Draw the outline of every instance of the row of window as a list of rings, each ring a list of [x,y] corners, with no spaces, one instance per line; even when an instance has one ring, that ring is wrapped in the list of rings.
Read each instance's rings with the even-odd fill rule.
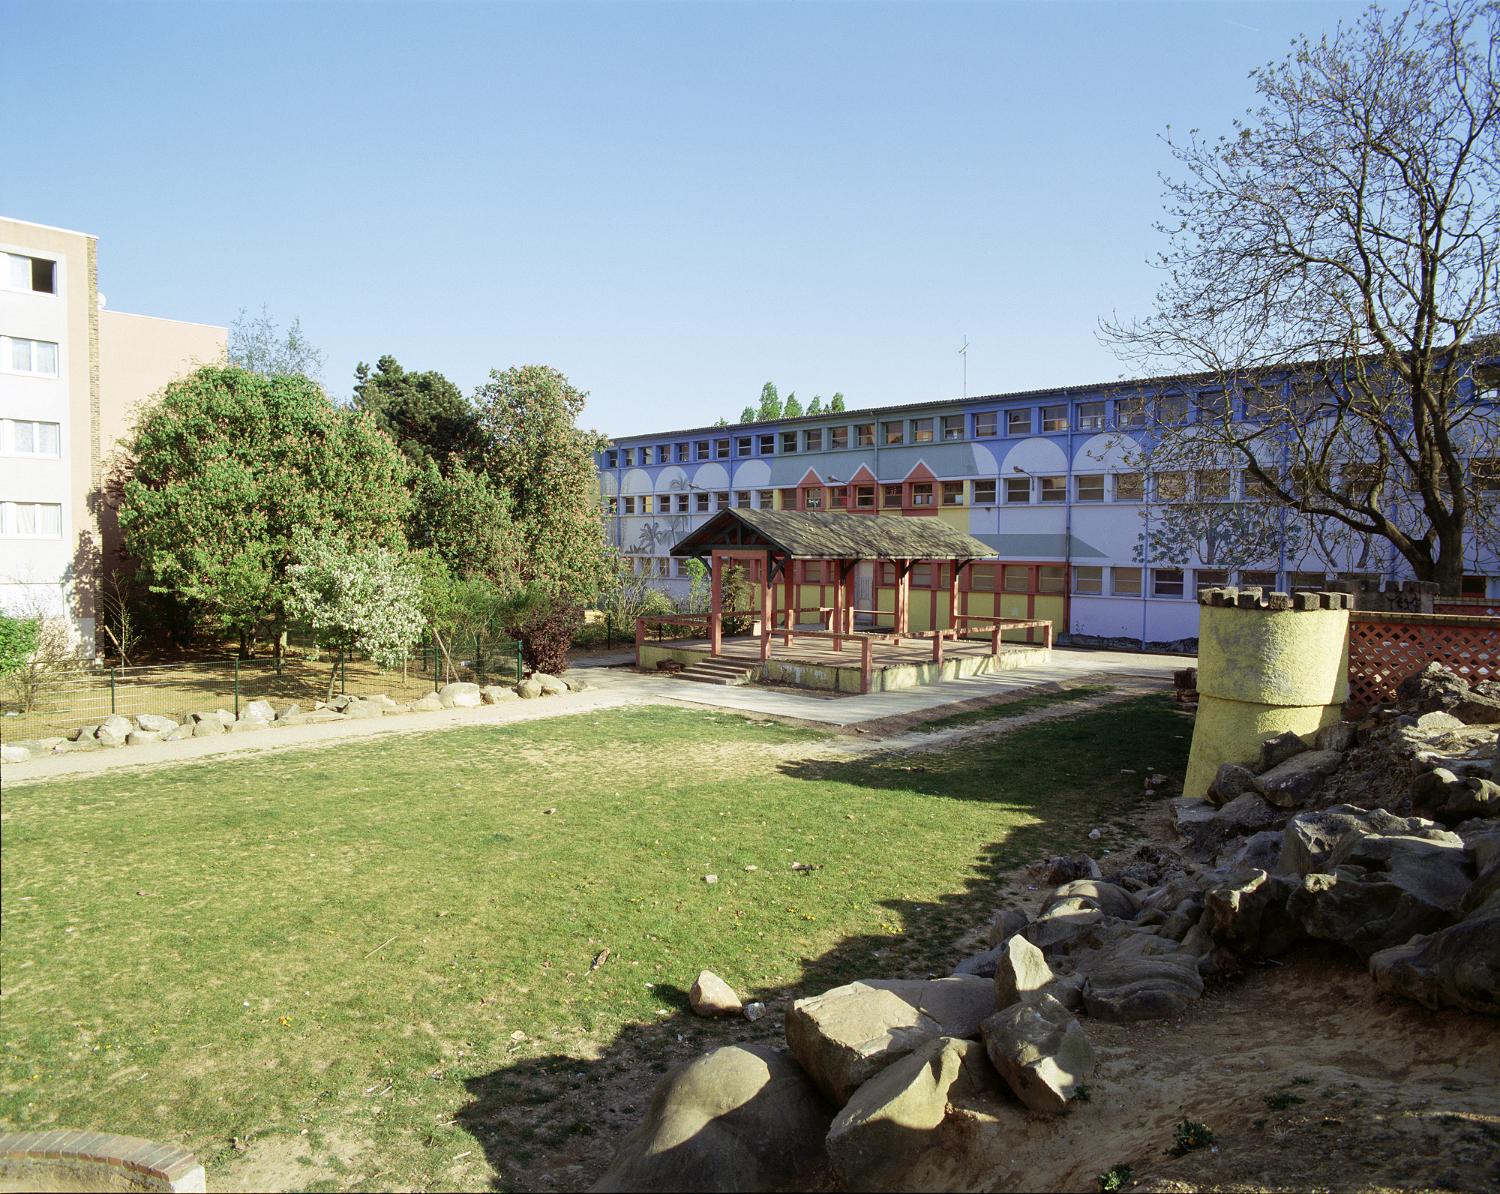
[[[58,375],[59,347],[57,343],[0,334],[0,371],[54,377]]]
[[[56,294],[56,262],[50,259],[33,257],[14,253],[0,253],[0,285],[11,290]]]
[[[0,455],[29,457],[56,458],[60,457],[60,424],[53,422],[0,419]]]
[[[0,501],[0,538],[35,538],[58,539],[62,538],[62,509],[60,504],[26,502]]]

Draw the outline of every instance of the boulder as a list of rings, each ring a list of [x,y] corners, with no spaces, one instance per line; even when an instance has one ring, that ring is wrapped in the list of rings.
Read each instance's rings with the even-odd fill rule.
[[[0,762],[7,763],[19,763],[28,761],[32,755],[27,748],[9,745],[0,745]]]
[[[179,727],[179,722],[169,717],[155,714],[144,713],[135,716],[134,720],[136,725],[139,729],[164,735]]]
[[[1413,785],[1413,808],[1447,824],[1455,824],[1472,818],[1500,816],[1500,785],[1487,778],[1457,776],[1446,768],[1436,768],[1418,776]]]
[[[988,933],[988,944],[992,946],[1000,945],[1011,936],[1023,930],[1029,921],[1028,915],[1022,910],[1015,908],[1006,908],[997,913]]]
[[[276,720],[276,711],[270,702],[266,700],[254,700],[245,705],[241,712],[239,720],[244,721],[259,721],[268,724]]]
[[[345,718],[352,719],[379,719],[384,717],[387,711],[385,706],[377,701],[362,699],[353,699],[344,705],[342,713]]]
[[[1304,750],[1256,777],[1258,788],[1267,801],[1280,808],[1289,809],[1305,806],[1321,785],[1325,777],[1333,773],[1342,763],[1343,755],[1336,751]]]
[[[99,727],[97,724],[93,724],[80,727],[68,735],[68,740],[72,742],[76,742],[84,740],[96,741],[95,736]]]
[[[1257,792],[1255,775],[1249,768],[1232,763],[1223,763],[1208,788],[1207,798],[1216,807],[1220,807],[1248,792]]]
[[[1500,683],[1493,681],[1482,681],[1472,686],[1462,701],[1451,710],[1452,714],[1464,723],[1471,725],[1500,723]]]
[[[518,699],[517,694],[514,689],[499,685],[486,685],[481,688],[481,696],[484,704],[497,704]]]
[[[1357,727],[1355,722],[1341,721],[1321,727],[1314,736],[1314,748],[1321,751],[1334,751],[1343,752],[1351,749],[1355,746],[1357,738]]]
[[[996,1010],[994,982],[978,977],[960,976],[933,980],[864,979],[794,1003],[785,1018],[786,1037],[793,1054],[819,1088],[841,1107],[855,1090],[882,1069],[927,1041],[943,1036],[976,1037],[981,1021]]]
[[[1107,918],[1105,913],[1095,905],[1082,899],[1070,899],[1054,903],[1041,915],[1032,920],[1023,931],[1022,936],[1046,954],[1067,953],[1087,939],[1093,930],[1100,927]]]
[[[536,671],[531,678],[539,684],[543,694],[549,696],[562,695],[569,691],[567,684],[557,676]]]
[[[1006,948],[1001,944],[964,958],[955,965],[951,973],[955,975],[967,975],[993,979],[1000,958]]]
[[[133,746],[144,745],[160,741],[162,736],[159,732],[154,731],[137,729],[128,734],[126,740],[127,744]]]
[[[181,724],[163,734],[161,741],[176,742],[195,737],[195,727],[190,724]]]
[[[453,682],[443,685],[437,692],[442,708],[471,708],[480,706],[484,701],[479,684],[468,682]]]
[[[590,690],[593,686],[590,682],[582,677],[567,676],[562,678],[564,683],[570,692],[581,692]]]
[[[200,716],[195,714],[193,728],[193,737],[203,737],[221,735],[226,732],[225,724],[213,713]]]
[[[326,709],[292,712],[283,714],[275,724],[279,726],[295,726],[333,722],[345,720],[345,715],[331,709]]]
[[[826,1142],[827,1154],[844,1190],[887,1190],[908,1188],[906,1177],[924,1157],[937,1153],[950,1160],[955,1149],[944,1128],[957,1116],[978,1111],[1004,1115],[1006,1109],[999,1101],[999,1083],[980,1043],[953,1037],[940,1037],[923,1044],[861,1085],[831,1125]]]
[[[1176,952],[1111,959],[1089,972],[1083,987],[1083,1005],[1089,1015],[1105,1021],[1122,1022],[1169,1017],[1176,1014],[1202,994],[1203,986],[1196,955],[1184,948]]]
[[[1203,908],[1207,929],[1213,940],[1247,957],[1265,958],[1280,955],[1304,935],[1300,924],[1287,913],[1287,902],[1299,885],[1291,876],[1273,876],[1262,870],[1253,870],[1247,877],[1212,889],[1207,894]]]
[[[1096,862],[1086,854],[1050,858],[1046,860],[1046,883],[1055,886],[1080,878],[1101,878],[1101,872]]]
[[[1281,853],[1275,870],[1279,873],[1294,874],[1300,876],[1325,869],[1333,850],[1346,834],[1354,830],[1421,836],[1445,833],[1434,822],[1420,818],[1399,818],[1383,809],[1367,810],[1351,805],[1338,805],[1327,809],[1300,813],[1289,821],[1283,831]]]
[[[1033,1112],[1049,1115],[1059,1114],[1076,1094],[1079,1086],[1092,1074],[1096,1063],[1094,1052],[1081,1026],[1062,1004],[1045,993],[1034,1001],[1013,1005],[986,1019],[981,1027],[986,1053],[998,1073],[1020,1100]]]
[[[1419,712],[1450,710],[1462,704],[1469,696],[1469,687],[1462,677],[1440,663],[1432,661],[1418,673],[1400,682],[1397,688],[1397,700],[1413,704]]]
[[[732,987],[711,971],[703,970],[698,975],[688,993],[691,1009],[700,1016],[711,1017],[738,1015],[743,1011],[743,1005],[739,997]]]
[[[426,694],[420,698],[412,702],[411,707],[413,711],[423,712],[438,711],[444,707],[438,693],[434,691]]]
[[[518,696],[523,699],[538,699],[545,693],[542,684],[533,676],[518,684],[516,690]]]
[[[762,1044],[722,1046],[667,1073],[657,1088],[642,1122],[623,1140],[606,1172],[591,1189],[598,1191],[751,1191],[796,1186],[805,1171],[821,1156],[831,1117],[812,1084],[790,1058]]]
[[[1261,743],[1258,765],[1255,769],[1259,774],[1269,771],[1298,754],[1307,750],[1307,744],[1297,735],[1288,729]]]
[[[1500,901],[1493,899],[1456,924],[1373,953],[1369,960],[1370,973],[1379,989],[1410,998],[1432,1009],[1448,1007],[1500,1015]]]
[[[1116,884],[1096,879],[1079,879],[1064,884],[1055,889],[1044,905],[1043,913],[1055,906],[1077,900],[1102,911],[1107,915],[1125,919],[1133,917],[1138,910],[1137,900],[1128,891]]]
[[[58,748],[57,753],[80,753],[101,750],[104,746],[95,738],[90,736],[75,739],[68,742],[62,747]]]
[[[124,745],[129,735],[136,728],[130,720],[122,716],[112,715],[104,720],[98,727],[93,736],[105,747],[115,747]]]
[[[220,722],[226,729],[234,724],[237,720],[234,714],[229,710],[220,708],[214,711],[213,715],[217,717]]]
[[[1207,854],[1217,851],[1224,843],[1273,828],[1285,814],[1254,791],[1244,793],[1217,810],[1212,817],[1194,827],[1187,837],[1197,851]]]
[[[1168,802],[1169,811],[1175,828],[1186,837],[1193,838],[1215,818],[1217,806],[1209,797],[1192,797],[1182,796],[1171,798]]]
[[[1283,831],[1276,829],[1267,829],[1244,838],[1236,839],[1226,844],[1214,860],[1215,867],[1226,871],[1259,869],[1271,872],[1276,872],[1282,846]]]
[[[233,734],[239,734],[262,731],[268,728],[271,723],[256,720],[238,721],[229,726],[227,732]]]
[[[998,954],[994,974],[996,1007],[1003,1010],[1014,1004],[1039,998],[1057,978],[1039,948],[1018,934],[1011,937],[997,949]]]

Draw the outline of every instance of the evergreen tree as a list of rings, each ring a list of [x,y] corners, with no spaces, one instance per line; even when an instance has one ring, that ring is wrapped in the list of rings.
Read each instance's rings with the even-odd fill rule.
[[[773,421],[780,418],[782,414],[782,407],[777,388],[772,382],[768,381],[763,386],[760,401],[757,421]]]
[[[836,392],[831,399],[829,407],[829,411],[833,413],[842,413],[845,409],[845,400],[842,392]]]
[[[747,406],[741,411],[740,420],[741,423],[752,423],[757,421],[756,409],[751,406]]]
[[[815,395],[808,405],[805,413],[810,416],[824,414],[821,396]]]
[[[802,407],[800,402],[796,397],[795,392],[790,392],[783,405],[782,416],[785,418],[791,418],[800,417],[803,413]]]
[[[373,370],[363,361],[356,366],[353,404],[356,409],[370,412],[418,469],[431,460],[446,472],[453,457],[472,470],[481,466],[483,443],[474,406],[451,381],[436,371],[406,372],[392,355],[382,355]]]

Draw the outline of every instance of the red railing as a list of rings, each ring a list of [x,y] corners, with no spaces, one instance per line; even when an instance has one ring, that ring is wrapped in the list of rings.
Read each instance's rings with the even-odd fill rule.
[[[1500,678],[1500,617],[1358,611],[1351,613],[1349,632],[1349,682],[1348,711],[1357,715],[1375,704],[1395,700],[1397,685],[1436,660],[1473,682]]]

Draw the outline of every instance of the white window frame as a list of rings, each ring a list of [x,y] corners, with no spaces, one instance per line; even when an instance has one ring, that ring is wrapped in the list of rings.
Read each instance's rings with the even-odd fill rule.
[[[0,538],[18,540],[61,541],[63,537],[62,504],[53,502],[2,501],[0,505]],[[43,510],[55,510],[57,514],[57,530],[55,534],[36,531],[23,533],[17,529],[19,524],[19,513],[22,508],[30,508],[36,526],[43,526]]]
[[[59,378],[62,358],[60,344],[55,342],[8,335],[0,335],[0,372],[15,376],[24,376],[48,378]],[[49,345],[53,350],[55,367],[50,372],[34,368],[24,369],[13,368],[13,347],[17,342],[31,346],[30,356],[34,365],[36,357],[36,345]]]
[[[61,424],[53,421],[18,419],[0,420],[0,455],[26,459],[60,459],[62,442]],[[18,428],[23,424],[32,427],[33,444],[40,441],[40,428],[51,427],[56,429],[56,451],[46,452],[34,448],[30,451],[22,450],[18,445]]]

